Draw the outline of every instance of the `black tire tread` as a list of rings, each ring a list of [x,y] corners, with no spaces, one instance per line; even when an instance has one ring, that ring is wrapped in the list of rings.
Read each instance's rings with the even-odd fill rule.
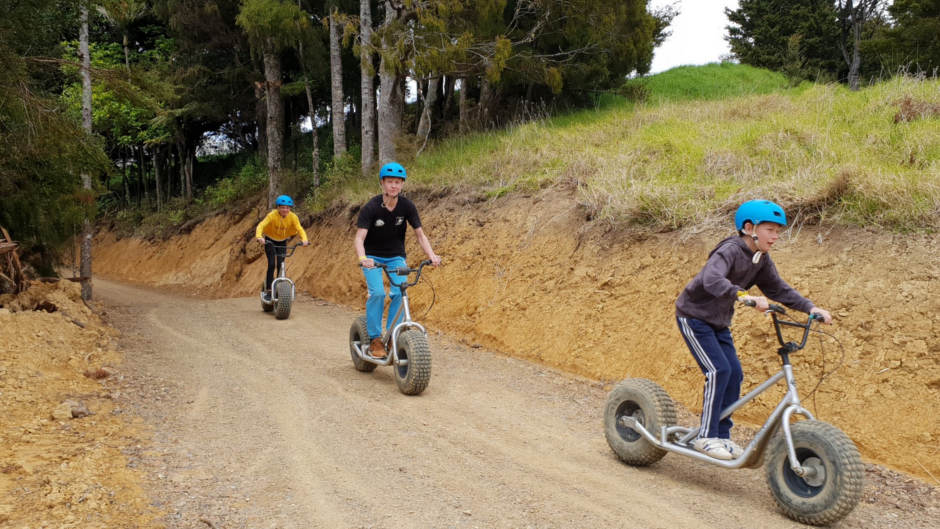
[[[417,395],[424,391],[429,384],[431,373],[431,351],[425,335],[418,329],[407,329],[399,335],[397,344],[399,351],[404,350],[408,360],[408,370],[405,377],[401,377],[397,366],[395,366],[395,378],[401,393],[408,395]]]
[[[787,459],[786,441],[780,431],[770,449],[765,467],[767,482],[778,505],[787,517],[802,523],[813,525],[828,525],[840,520],[850,513],[860,501],[864,485],[864,466],[857,448],[850,438],[837,428],[827,423],[815,420],[806,420],[795,423],[791,426],[791,433],[796,447],[802,447],[806,440],[815,438],[828,442],[835,453],[839,456],[835,465],[835,475],[831,477],[827,475],[827,480],[836,479],[834,486],[839,488],[827,496],[834,498],[810,511],[788,501],[789,496],[781,487],[780,469],[782,464],[781,458]]]
[[[622,381],[610,392],[604,412],[605,434],[609,445],[621,460],[630,465],[637,466],[647,466],[660,460],[667,452],[650,443],[641,437],[637,441],[630,442],[622,438],[616,428],[616,414],[620,404],[627,400],[647,400],[648,408],[642,407],[646,418],[644,426],[656,435],[662,426],[671,426],[676,424],[676,413],[673,401],[663,388],[651,380],[640,378],[630,378]]]
[[[292,303],[291,286],[288,282],[281,282],[276,285],[277,294],[277,298],[274,304],[275,313],[275,317],[282,320],[287,319],[290,315]]]
[[[362,372],[370,372],[374,371],[377,365],[362,359],[356,353],[353,342],[358,341],[363,345],[368,345],[364,343],[368,340],[367,321],[365,315],[356,318],[350,329],[350,343],[349,343],[351,359],[356,370]]]

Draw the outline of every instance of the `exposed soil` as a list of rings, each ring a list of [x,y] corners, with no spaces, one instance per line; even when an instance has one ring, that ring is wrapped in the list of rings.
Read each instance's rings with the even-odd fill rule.
[[[606,383],[632,375],[659,381],[676,400],[694,410],[700,409],[702,378],[675,328],[672,303],[685,283],[695,275],[709,251],[728,232],[639,236],[587,221],[568,191],[552,188],[530,197],[510,197],[486,202],[454,196],[415,195],[425,227],[445,265],[413,290],[416,312],[427,324],[469,345],[476,345]],[[934,485],[940,484],[940,320],[940,236],[920,233],[896,234],[855,229],[819,229],[799,224],[775,247],[773,256],[784,278],[817,304],[832,311],[837,321],[793,359],[798,382],[811,412],[843,429],[858,445],[865,459],[912,474]],[[96,273],[104,276],[218,297],[254,295],[263,276],[265,259],[250,235],[263,212],[259,209],[237,217],[217,217],[165,242],[121,239],[104,232],[96,242]],[[352,248],[354,208],[304,221],[313,246],[300,249],[288,262],[288,272],[302,291],[333,302],[362,307],[365,290]],[[745,372],[745,388],[754,386],[779,368],[770,321],[752,311],[739,311],[733,329]],[[782,393],[782,388],[734,415],[739,424],[759,425]],[[412,246],[410,261],[418,261],[422,252]],[[424,314],[433,295],[434,307]]]
[[[601,411],[610,385],[453,341],[433,328],[430,337],[434,366],[430,387],[419,397],[401,396],[387,367],[368,374],[354,371],[347,348],[348,329],[357,312],[302,295],[287,321],[262,313],[256,297],[210,300],[98,280],[95,286],[98,309],[120,333],[115,351],[115,335],[78,307],[56,312],[0,312],[0,343],[17,345],[2,352],[0,398],[13,419],[0,428],[4,462],[14,461],[0,473],[0,527],[91,527],[246,528],[605,527],[795,527],[777,511],[760,470],[728,471],[671,455],[648,469],[631,468],[618,462],[601,434]],[[928,484],[884,468],[868,464],[863,502],[837,527],[933,528],[940,524],[940,493]],[[63,397],[82,399],[93,415],[56,421],[44,419]],[[20,304],[5,302],[17,311],[42,303],[55,293]],[[109,371],[99,382],[82,374]],[[23,372],[44,382],[22,384]],[[690,425],[695,416],[684,412],[680,421]],[[428,274],[438,285],[442,268]],[[743,443],[747,427],[736,430]]]

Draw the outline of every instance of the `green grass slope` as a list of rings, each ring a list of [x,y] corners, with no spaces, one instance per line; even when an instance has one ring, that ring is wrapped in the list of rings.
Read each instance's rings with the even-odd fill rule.
[[[791,90],[781,75],[740,65],[725,64],[678,68],[630,83],[643,83],[649,94],[647,102],[636,106],[625,102],[553,119],[529,123],[502,132],[486,133],[446,141],[409,164],[411,184],[449,188],[480,188],[490,196],[560,184],[576,186],[578,198],[595,218],[660,231],[696,226],[723,218],[741,201],[761,196],[781,202],[797,221],[811,219],[853,225],[875,225],[894,230],[937,229],[940,222],[940,81],[896,78],[854,93],[838,85],[805,84]],[[371,185],[346,190],[348,199],[357,200],[376,189]],[[904,108],[916,110],[899,120],[897,116]]]

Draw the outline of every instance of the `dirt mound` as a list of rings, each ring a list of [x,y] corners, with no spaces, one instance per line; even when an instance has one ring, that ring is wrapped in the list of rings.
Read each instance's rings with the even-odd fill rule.
[[[508,197],[483,203],[455,197],[431,200],[417,194],[412,197],[421,209],[423,224],[446,266],[427,274],[428,281],[413,289],[413,314],[430,327],[486,347],[607,382],[638,375],[660,381],[677,401],[694,410],[699,410],[703,380],[675,328],[673,302],[681,289],[697,272],[714,244],[728,233],[636,235],[585,220],[583,209],[567,193],[551,188],[531,197]],[[805,405],[821,419],[837,424],[855,440],[866,459],[908,472],[936,484],[940,471],[940,416],[934,411],[940,398],[940,326],[934,317],[940,310],[936,286],[940,277],[940,236],[798,226],[774,248],[774,258],[785,279],[836,317],[836,324],[793,360]],[[250,240],[253,229],[263,212],[259,209],[244,216],[212,218],[188,233],[158,244],[101,233],[96,243],[96,271],[107,277],[194,291],[214,297],[255,294],[266,266],[259,246]],[[364,305],[365,291],[352,248],[354,212],[346,209],[306,224],[313,247],[300,249],[288,262],[288,272],[299,287],[317,297],[355,306]],[[745,373],[745,388],[751,388],[779,367],[770,322],[752,311],[740,311],[733,328]],[[754,425],[764,421],[783,388],[736,414],[736,420]],[[411,262],[422,256],[409,235]],[[429,315],[424,313],[433,295],[437,299]]]
[[[139,433],[125,420],[112,401],[112,394],[104,384],[114,374],[121,355],[111,347],[113,333],[81,300],[78,284],[62,282],[51,284],[35,284],[17,297],[9,295],[0,296],[0,408],[4,416],[0,424],[0,517],[0,527],[39,527],[51,520],[57,520],[61,527],[103,528],[116,527],[151,527],[154,516],[139,485],[140,477],[128,467],[121,448],[136,443]]]

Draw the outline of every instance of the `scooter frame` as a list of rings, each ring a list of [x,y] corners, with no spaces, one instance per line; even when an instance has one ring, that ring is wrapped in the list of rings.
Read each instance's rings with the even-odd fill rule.
[[[264,291],[260,293],[262,303],[269,306],[274,306],[277,301],[277,285],[281,282],[286,282],[290,284],[291,290],[291,299],[296,299],[295,285],[293,281],[286,276],[286,259],[292,256],[297,247],[302,245],[302,243],[298,243],[288,248],[285,248],[285,253],[279,267],[278,276],[272,280],[270,288],[270,302],[264,301]],[[272,244],[269,241],[264,244]]]
[[[431,260],[423,260],[416,269],[406,267],[394,269],[390,272],[386,265],[377,262],[374,267],[383,269],[391,285],[400,289],[402,294],[401,305],[391,321],[396,321],[403,311],[403,320],[395,325],[390,332],[386,331],[382,338],[382,342],[390,353],[383,358],[376,358],[367,353],[368,346],[364,347],[361,342],[353,341],[352,344],[359,358],[367,362],[381,366],[393,365],[398,366],[405,366],[409,363],[407,359],[399,359],[398,354],[397,341],[400,334],[407,328],[415,328],[419,330],[426,336],[428,331],[419,323],[412,320],[407,289],[417,284],[420,278],[423,269],[426,265],[431,264]],[[405,282],[397,283],[393,280],[391,273],[401,276],[406,276]],[[414,281],[407,281],[407,275],[413,272],[417,272]]]
[[[650,432],[633,416],[620,417],[617,425],[632,429],[658,448],[690,457],[726,468],[755,468],[762,464],[766,449],[776,430],[781,427],[786,441],[790,466],[794,473],[811,485],[825,478],[825,467],[821,464],[800,465],[791,435],[790,420],[794,414],[813,420],[813,415],[801,405],[791,364],[789,354],[803,349],[813,322],[817,320],[816,314],[811,314],[805,324],[778,319],[777,314],[786,314],[781,306],[771,304],[768,311],[773,319],[777,338],[781,346],[777,351],[782,361],[781,369],[753,390],[722,411],[721,418],[725,418],[782,379],[786,381],[788,391],[740,456],[731,460],[720,460],[694,450],[689,444],[700,432],[700,427],[690,428],[679,426],[663,426],[657,436]],[[804,329],[801,343],[784,342],[781,332],[781,326],[792,326]]]

